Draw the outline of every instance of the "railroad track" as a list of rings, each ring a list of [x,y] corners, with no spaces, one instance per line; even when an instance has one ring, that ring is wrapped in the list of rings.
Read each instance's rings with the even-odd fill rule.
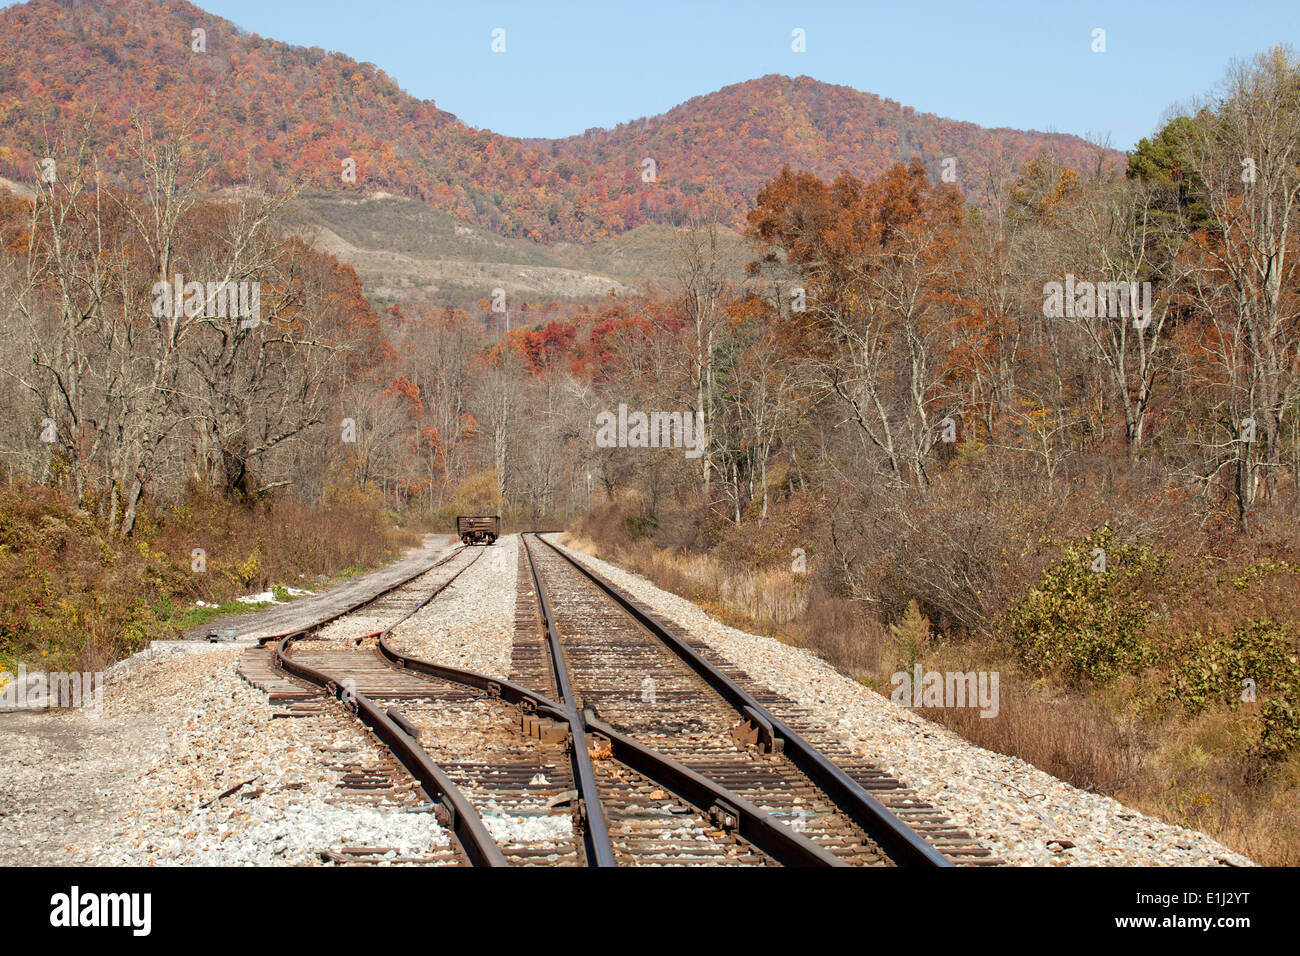
[[[507,862],[470,801],[419,744],[420,731],[396,706],[397,700],[418,702],[427,692],[423,681],[408,680],[406,686],[389,679],[391,673],[366,645],[373,646],[381,635],[409,620],[447,588],[481,556],[479,551],[449,574],[441,570],[471,550],[461,546],[431,567],[407,577],[376,597],[344,609],[326,621],[305,630],[265,639],[258,648],[245,652],[238,669],[244,678],[267,691],[270,703],[284,708],[272,716],[313,719],[318,758],[332,769],[345,771],[339,789],[346,791],[375,791],[369,802],[404,810],[432,810],[439,823],[451,833],[453,846],[445,853],[399,862],[486,865],[503,865]],[[348,711],[361,721],[381,746],[379,768],[340,767],[330,754],[336,737],[330,730]],[[387,847],[353,847],[342,852],[324,851],[322,855],[338,863],[390,862],[392,850]],[[340,802],[351,806],[358,802],[356,793],[340,794]],[[385,621],[381,631],[371,630],[372,624]],[[385,790],[402,796],[393,800]]]
[[[306,695],[317,714],[327,692],[353,711],[411,772],[438,811],[438,820],[453,830],[460,861],[478,864],[598,865],[613,862],[590,837],[589,813],[613,813],[622,825],[644,831],[636,856],[638,862],[707,863],[759,863],[802,860],[784,845],[800,841],[775,833],[759,840],[775,850],[761,851],[734,837],[720,813],[717,788],[704,782],[694,803],[676,799],[660,782],[616,761],[590,755],[580,720],[569,721],[564,705],[513,683],[409,658],[390,643],[391,635],[470,567],[472,560],[432,587],[419,581],[402,586],[370,605],[350,611],[366,623],[340,629],[347,617],[280,639],[274,657],[275,678],[293,683],[299,695]],[[614,787],[606,785],[604,800],[588,801],[573,768],[598,762]],[[498,844],[487,834],[489,824],[503,819],[517,822]],[[305,707],[302,697],[282,692],[275,701]],[[387,612],[394,616],[381,632],[366,631]],[[347,862],[367,862],[366,854],[354,854]],[[376,859],[388,848],[377,848]]]
[[[738,707],[712,685],[663,650],[663,636],[613,601],[628,601],[546,542],[536,548],[521,536],[512,679],[502,680],[413,658],[394,647],[392,636],[448,587],[480,557],[459,547],[435,566],[309,630],[281,636],[241,660],[241,674],[267,691],[280,716],[338,720],[347,711],[359,718],[392,757],[381,766],[351,767],[342,784],[386,805],[433,810],[454,841],[447,851],[403,862],[485,865],[570,865],[671,864],[746,865],[945,864],[989,856],[887,776],[867,767],[850,766],[851,778],[772,714],[755,698]],[[392,857],[387,847],[324,853],[335,862],[363,863]],[[815,781],[788,752],[792,742],[815,756]],[[874,802],[866,788],[887,794],[912,826]],[[920,837],[913,826],[927,829],[946,857]]]
[[[841,862],[856,865],[935,865],[997,862],[968,833],[950,825],[938,811],[886,773],[850,755],[841,744],[805,725],[811,723],[792,702],[770,693],[759,697],[743,688],[754,683],[742,672],[721,666],[703,645],[688,640],[617,588],[535,534],[525,537],[520,559],[535,587],[547,636],[547,648],[532,647],[517,631],[514,679],[527,683],[547,682],[546,656],[567,670],[563,686],[546,685],[580,712],[595,741],[593,752],[610,751],[615,758],[627,757],[634,742],[715,783],[762,814],[766,826],[785,826]],[[609,837],[627,856],[636,856],[636,835],[609,827]],[[597,771],[596,789],[612,787]],[[777,713],[797,715],[783,720]]]

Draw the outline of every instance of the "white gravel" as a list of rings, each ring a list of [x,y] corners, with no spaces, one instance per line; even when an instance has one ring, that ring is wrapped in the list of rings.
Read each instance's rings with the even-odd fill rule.
[[[503,809],[492,800],[479,809],[485,826],[498,844],[507,845],[526,843],[548,843],[567,844],[572,838],[572,818],[566,815],[550,814],[541,814],[534,816],[525,816]]]
[[[236,827],[229,822],[233,810],[222,810],[217,816],[225,821],[214,824],[197,816],[193,823],[202,833],[189,841],[185,862],[198,865],[291,865],[318,864],[321,849],[349,846],[393,848],[379,858],[417,857],[448,846],[449,838],[430,813],[333,806],[318,799],[282,808],[254,803],[235,834]]]
[[[392,632],[390,643],[393,647],[413,657],[505,679],[509,676],[513,636],[519,535],[509,535],[488,548],[471,548],[468,554],[478,559],[433,601]]]
[[[769,687],[815,714],[827,715],[825,726],[854,752],[892,774],[939,808],[1007,863],[1026,865],[1252,865],[1252,861],[1199,832],[1168,824],[1132,810],[1112,798],[1079,790],[1019,759],[979,748],[948,730],[901,707],[831,667],[812,652],[732,628],[715,621],[693,603],[657,587],[644,578],[581,551],[564,548],[569,553]],[[1075,845],[1062,849],[1061,839]]]

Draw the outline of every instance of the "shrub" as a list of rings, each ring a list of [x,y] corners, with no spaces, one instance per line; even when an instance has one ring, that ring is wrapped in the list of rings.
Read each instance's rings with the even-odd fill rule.
[[[1236,628],[1228,635],[1207,637],[1197,634],[1180,648],[1171,671],[1169,697],[1178,701],[1194,716],[1215,703],[1234,707],[1242,701],[1243,681],[1253,680],[1260,691],[1268,692],[1294,682],[1297,676],[1296,658],[1291,636],[1285,629],[1268,620],[1257,620]]]
[[[1023,665],[1040,674],[1058,674],[1073,684],[1087,681],[1108,682],[1121,673],[1138,671],[1150,661],[1151,652],[1147,634],[1153,615],[1142,589],[1165,567],[1165,559],[1157,552],[1143,545],[1117,543],[1113,529],[1105,527],[1083,541],[1065,546],[1061,559],[1047,568],[1035,586],[1005,614],[1004,625]],[[1096,548],[1104,552],[1105,570],[1096,571]]]
[[[1215,705],[1237,708],[1242,703],[1246,680],[1253,681],[1257,692],[1262,698],[1260,712],[1262,727],[1255,749],[1260,756],[1269,759],[1281,758],[1300,743],[1300,659],[1297,655],[1294,636],[1284,627],[1265,618],[1236,627],[1228,636],[1205,638],[1198,634],[1181,648],[1171,674],[1170,697],[1178,701],[1194,716]]]
[[[1257,747],[1259,755],[1270,760],[1281,759],[1300,745],[1300,681],[1294,680],[1280,688],[1263,703],[1261,710],[1263,725]]]
[[[26,662],[50,669],[97,669],[138,649],[154,639],[169,637],[221,614],[246,611],[252,606],[229,600],[253,581],[333,574],[343,567],[373,567],[388,559],[404,538],[389,533],[375,494],[357,489],[331,491],[326,509],[313,508],[291,500],[259,508],[232,503],[195,486],[184,503],[144,511],[129,541],[105,533],[93,517],[51,489],[14,485],[0,488],[0,664],[0,671]],[[191,572],[191,549],[199,547],[208,554],[208,571],[200,574]],[[218,609],[195,607],[196,598],[222,606]]]
[[[633,513],[626,515],[624,520],[626,533],[629,539],[633,541],[649,537],[656,527],[657,523],[654,515],[642,515]]]
[[[914,600],[909,603],[907,612],[898,623],[889,626],[889,631],[893,640],[897,661],[901,669],[910,673],[920,658],[930,638],[930,622],[920,611],[918,603]]]

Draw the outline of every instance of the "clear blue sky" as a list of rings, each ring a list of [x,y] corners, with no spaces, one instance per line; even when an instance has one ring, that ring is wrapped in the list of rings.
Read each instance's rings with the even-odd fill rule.
[[[516,136],[562,136],[662,112],[688,98],[767,73],[802,74],[886,96],[925,111],[982,125],[1109,135],[1114,146],[1124,150],[1155,128],[1166,107],[1213,89],[1233,57],[1246,58],[1280,42],[1300,50],[1300,0],[1165,0],[1000,2],[757,0],[557,2],[442,2],[438,0],[200,0],[200,6],[261,35],[304,46],[318,46],[377,64],[411,94],[434,101],[469,124]],[[506,53],[491,53],[491,30],[506,29]],[[791,30],[806,30],[807,53],[791,52]],[[1106,53],[1091,52],[1093,28],[1106,29]]]

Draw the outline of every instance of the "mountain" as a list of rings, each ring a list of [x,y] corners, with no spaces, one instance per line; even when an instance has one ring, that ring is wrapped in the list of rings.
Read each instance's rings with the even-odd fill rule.
[[[945,159],[954,159],[953,172],[971,200],[980,203],[986,180],[1009,184],[1015,172],[1043,148],[1073,168],[1083,168],[1095,155],[1095,148],[1076,136],[980,127],[920,113],[896,101],[806,77],[766,76],[694,98],[661,115],[557,140],[527,140],[527,144],[546,151],[560,164],[595,169],[611,180],[648,157],[654,159],[661,188],[675,197],[699,196],[728,211],[730,220],[740,223],[760,187],[786,163],[828,179],[845,169],[866,180],[875,179],[892,165],[919,157],[935,178],[942,174]]]
[[[73,148],[65,137],[86,129],[110,176],[131,134],[132,121],[184,123],[214,159],[217,185],[289,180],[320,188],[383,192],[418,201],[504,236],[542,241],[595,241],[650,224],[681,224],[697,211],[716,214],[738,227],[759,185],[788,163],[829,177],[841,169],[872,179],[894,162],[920,156],[935,175],[946,157],[955,158],[958,184],[981,184],[968,195],[982,203],[984,183],[1005,184],[1034,153],[1045,148],[1063,162],[1080,168],[1094,151],[1074,136],[982,128],[929,115],[867,93],[802,77],[765,76],[701,96],[656,117],[563,139],[517,139],[470,127],[428,101],[409,96],[376,65],[260,37],[181,0],[35,0],[0,11],[0,176],[30,183],[36,160],[47,154],[46,130],[65,131],[54,153]],[[345,159],[356,161],[356,184],[344,183],[340,172]],[[655,160],[656,182],[641,178],[646,157]],[[194,28],[205,30],[203,52],[192,49]]]

